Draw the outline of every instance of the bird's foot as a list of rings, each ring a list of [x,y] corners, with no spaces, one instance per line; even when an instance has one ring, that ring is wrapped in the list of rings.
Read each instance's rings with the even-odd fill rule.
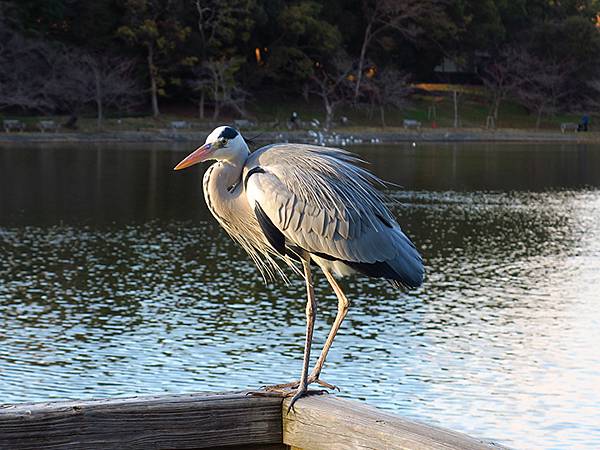
[[[311,376],[313,375],[309,376],[308,382],[309,384],[316,383],[321,386],[327,389],[340,391],[340,389],[338,386],[328,383],[323,380],[319,379],[318,376]]]
[[[288,389],[297,389],[300,385],[300,380],[296,380],[288,383],[279,384],[270,386],[264,386],[262,389],[267,392],[272,392],[285,391]],[[340,391],[340,389],[336,386],[326,382],[320,379],[315,375],[310,375],[308,379],[307,384],[308,385],[315,383],[319,385],[324,388],[331,390],[336,390]]]
[[[295,393],[291,390],[281,389],[273,389],[265,390],[265,388],[261,388],[261,390],[254,391],[250,391],[246,392],[246,396],[265,397],[281,397],[285,398],[290,397]],[[273,388],[272,386],[268,388]]]
[[[284,389],[273,389],[272,385],[270,390],[249,391],[245,393],[247,396],[266,397],[280,397],[287,398],[295,396],[298,392],[298,390]],[[303,395],[312,395],[323,394],[330,393],[326,390],[322,389],[311,389],[313,390],[306,389]]]
[[[311,390],[307,389],[307,385],[303,387],[299,385],[298,389],[294,392],[293,391],[293,396],[289,403],[287,411],[288,415],[291,410],[295,412],[294,408],[294,404],[295,404],[297,400],[306,396],[327,394],[330,393],[326,390],[321,389],[319,390]]]
[[[297,389],[290,402],[288,406],[287,413],[288,414],[293,410],[294,404],[295,404],[297,400],[306,395],[308,388],[307,390],[308,384],[306,380],[304,382],[300,384]]]
[[[261,389],[267,392],[280,391],[284,391],[288,389],[294,389],[298,387],[300,383],[299,380],[295,380],[288,383],[276,384],[274,385],[262,386]],[[288,392],[290,391],[285,391]]]

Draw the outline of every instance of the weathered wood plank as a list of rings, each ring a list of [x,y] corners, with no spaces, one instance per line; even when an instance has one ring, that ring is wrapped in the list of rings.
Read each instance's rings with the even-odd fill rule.
[[[282,443],[281,398],[267,397],[251,397],[241,393],[195,394],[150,396],[84,401],[68,401],[0,406],[0,450],[6,450],[60,450],[127,449],[134,450],[173,449],[196,449],[227,445],[272,444]]]
[[[300,400],[294,405],[295,412],[286,413],[290,399],[285,400],[283,404],[283,442],[293,449],[318,450],[364,449],[385,450],[401,449],[420,450],[475,450],[504,449],[500,445],[472,438],[464,434],[407,420],[360,403],[337,398],[331,395],[310,396]]]
[[[277,444],[256,444],[237,446],[228,446],[210,447],[210,450],[290,450],[290,447],[282,443]]]
[[[287,414],[288,400],[274,397],[251,397],[241,393],[168,395],[101,400],[56,402],[14,405],[0,405],[0,450],[43,449],[57,450],[100,449],[195,449],[231,446],[227,449],[262,449],[281,450],[289,446],[294,449],[314,450],[359,448],[366,449],[415,449],[472,450],[505,448],[499,445],[472,438],[459,433],[410,421],[359,403],[328,396],[309,397],[300,400],[295,406],[295,412]]]

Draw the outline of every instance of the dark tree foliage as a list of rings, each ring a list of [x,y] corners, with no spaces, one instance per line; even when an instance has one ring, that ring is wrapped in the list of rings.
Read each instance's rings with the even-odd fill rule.
[[[121,24],[124,11],[123,2],[116,0],[77,1],[73,0],[20,0],[13,2],[16,14],[24,32],[28,35],[38,36],[51,40],[56,40],[68,45],[89,48],[99,49],[116,43],[115,31]]]
[[[312,76],[314,63],[322,62],[333,56],[339,48],[341,43],[341,32],[335,25],[324,20],[322,16],[322,5],[315,1],[298,1],[296,2],[265,2],[264,12],[267,18],[268,25],[263,36],[262,44],[263,60],[262,70],[268,80],[273,80],[283,83],[300,83]]]
[[[100,61],[136,61],[135,66],[125,70],[127,78],[135,77],[138,85],[148,86],[147,105],[158,116],[158,98],[165,95],[175,102],[197,104],[202,117],[206,106],[212,115],[223,113],[242,114],[244,101],[250,96],[280,95],[297,96],[324,78],[324,68],[329,68],[328,76],[335,78],[339,70],[331,71],[332,63],[344,59],[344,69],[354,81],[353,106],[359,107],[388,96],[377,94],[394,87],[393,78],[421,81],[441,80],[434,68],[448,58],[471,70],[469,83],[478,82],[491,89],[500,67],[511,66],[504,49],[511,48],[528,55],[530,60],[553,66],[569,63],[569,71],[561,85],[569,94],[549,109],[574,109],[588,99],[600,75],[600,28],[598,24],[599,0],[228,0],[2,0],[0,8],[4,36],[3,49],[5,62],[15,59],[18,52],[30,60],[19,60],[16,69],[25,73],[41,64],[43,48],[63,48],[93,56]],[[3,108],[10,108],[10,82],[22,93],[27,92],[27,83],[0,67],[0,92],[5,92]],[[499,101],[514,94],[498,88],[491,106],[496,116]],[[46,108],[47,96],[29,98],[31,109]],[[367,72],[374,68],[380,76],[368,82],[366,92],[361,86]],[[44,80],[32,77],[31,83],[43,84]],[[76,67],[66,67],[66,72],[77,73]],[[29,108],[22,95],[22,108]],[[311,94],[322,99],[322,94]]]
[[[134,48],[141,49],[146,60],[147,72],[150,83],[150,94],[153,116],[157,117],[159,113],[158,97],[166,95],[167,84],[177,85],[181,83],[174,68],[193,65],[196,61],[195,57],[187,55],[181,44],[185,42],[191,33],[191,28],[185,26],[180,19],[184,10],[178,9],[179,3],[171,0],[126,0],[125,4],[126,14],[124,18],[125,24],[118,28],[117,35]]]

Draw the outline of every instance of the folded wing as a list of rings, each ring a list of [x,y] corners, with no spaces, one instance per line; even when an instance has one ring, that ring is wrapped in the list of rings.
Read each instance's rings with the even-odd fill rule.
[[[370,173],[356,164],[359,160],[351,154],[339,149],[293,144],[269,146],[251,155],[243,175],[247,198],[269,242],[280,253],[290,255],[302,249],[320,258],[344,263],[353,269],[370,276],[382,277],[410,287],[420,286],[423,278],[423,266],[421,257],[409,238],[404,234],[374,185],[382,182]]]

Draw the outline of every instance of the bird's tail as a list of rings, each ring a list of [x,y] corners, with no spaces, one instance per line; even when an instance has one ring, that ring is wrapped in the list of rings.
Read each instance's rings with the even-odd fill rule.
[[[397,250],[396,257],[386,261],[395,274],[394,278],[388,278],[392,285],[399,287],[416,288],[422,285],[424,277],[424,267],[422,258],[418,251],[412,242],[402,231],[398,230],[398,236],[394,241]]]

